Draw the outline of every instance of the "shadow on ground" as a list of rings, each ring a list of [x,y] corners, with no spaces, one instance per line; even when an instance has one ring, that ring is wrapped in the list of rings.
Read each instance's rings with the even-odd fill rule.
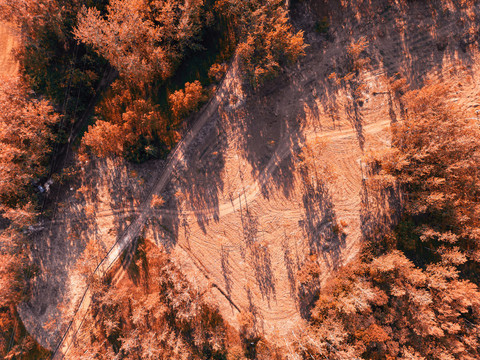
[[[199,227],[205,232],[210,221],[219,221],[219,205],[224,187],[221,175],[226,163],[226,150],[229,145],[228,132],[239,139],[239,151],[251,166],[253,179],[259,179],[269,161],[283,145],[291,154],[303,145],[303,120],[310,114],[316,130],[337,129],[341,113],[346,113],[361,147],[364,141],[363,107],[369,96],[362,73],[354,68],[347,48],[363,36],[369,43],[359,56],[368,60],[367,67],[381,76],[394,77],[400,74],[413,88],[420,87],[435,71],[440,77],[445,65],[453,71],[468,71],[473,61],[473,49],[478,49],[479,31],[479,8],[476,2],[444,1],[404,1],[370,0],[324,1],[292,1],[292,16],[295,27],[304,29],[309,46],[306,57],[260,89],[249,93],[242,106],[229,111],[221,108],[186,151],[185,162],[175,169],[171,182],[163,194],[169,212],[150,219],[152,227],[158,228],[156,241],[173,248],[181,230],[188,236],[190,229],[185,217],[177,212],[181,208],[206,210],[195,214]],[[29,331],[45,346],[51,348],[58,336],[60,321],[49,334],[42,326],[59,315],[56,307],[66,294],[66,282],[75,263],[90,240],[101,241],[106,249],[117,240],[136,217],[135,208],[142,203],[152,185],[152,173],[161,171],[161,163],[148,163],[141,166],[94,161],[85,172],[88,176],[70,180],[67,185],[59,189],[55,200],[63,199],[50,217],[55,219],[54,223],[46,223],[33,234],[33,257],[41,272],[33,283],[31,300],[21,306],[20,313]],[[303,200],[304,218],[301,223],[310,253],[317,253],[332,270],[340,265],[340,255],[345,243],[327,186],[318,178],[315,185],[305,184]],[[262,297],[269,303],[275,300],[278,286],[273,271],[270,250],[263,245],[256,215],[245,205],[242,209],[243,256],[252,268]],[[363,188],[362,233],[365,238],[381,232],[393,219],[390,210],[398,208],[399,199],[394,190],[375,193]],[[296,167],[293,156],[285,156],[262,190],[262,196],[268,198],[280,191],[289,199],[293,192]],[[282,242],[283,256],[292,298],[297,293],[296,274],[305,255],[290,247],[286,234]],[[228,250],[221,248],[220,259],[227,294],[231,293],[234,285],[231,280]],[[246,288],[250,311],[259,314],[252,291]],[[321,120],[318,115],[320,106],[328,117]],[[339,103],[340,94],[348,101]],[[328,27],[318,26],[325,19]],[[264,328],[260,318],[257,326]]]

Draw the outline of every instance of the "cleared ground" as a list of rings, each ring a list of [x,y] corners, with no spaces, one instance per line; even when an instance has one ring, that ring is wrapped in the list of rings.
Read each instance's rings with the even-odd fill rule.
[[[0,22],[0,77],[7,77],[16,76],[18,69],[18,65],[13,56],[13,51],[17,43],[17,39],[15,34],[15,30],[12,25],[8,23]]]
[[[54,348],[85,291],[85,280],[75,269],[79,261],[93,267],[81,253],[91,240],[105,248],[98,253],[101,259],[115,242],[126,245],[137,235],[142,234],[168,250],[195,286],[210,287],[209,299],[219,306],[225,318],[235,324],[238,309],[253,312],[257,327],[268,335],[288,336],[302,321],[306,308],[298,292],[297,272],[309,254],[317,254],[324,279],[336,268],[355,257],[363,237],[389,224],[395,202],[365,187],[367,169],[362,158],[370,151],[377,151],[389,145],[389,124],[400,118],[401,110],[388,87],[389,78],[400,72],[414,88],[429,79],[463,85],[457,99],[475,111],[479,104],[478,9],[473,5],[466,10],[453,6],[432,14],[426,5],[414,3],[409,7],[389,6],[383,0],[359,8],[349,5],[342,9],[331,7],[307,8],[306,2],[292,14],[303,14],[296,22],[307,30],[307,40],[311,45],[305,58],[296,66],[258,92],[247,91],[239,82],[234,66],[215,98],[198,116],[197,127],[168,162],[151,162],[138,167],[112,160],[94,162],[80,171],[72,185],[59,195],[62,200],[52,222],[47,222],[34,232],[36,248],[33,255],[42,270],[34,285],[32,299],[21,308],[22,320],[43,345]],[[362,36],[370,43],[360,57],[370,61],[359,72],[351,72],[347,50],[352,40]],[[328,39],[313,31],[316,21],[324,14],[331,17],[331,34]],[[161,209],[152,209],[149,202],[154,191],[167,201]],[[331,73],[351,79],[336,82]],[[301,149],[310,151],[311,156],[299,157]],[[113,257],[106,255],[105,269]],[[62,302],[66,304],[60,312],[57,307]]]

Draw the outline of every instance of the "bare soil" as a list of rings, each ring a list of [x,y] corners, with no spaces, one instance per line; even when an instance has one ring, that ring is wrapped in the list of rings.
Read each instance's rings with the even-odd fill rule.
[[[107,251],[116,242],[126,244],[140,234],[168,249],[176,263],[196,286],[210,288],[210,298],[229,322],[236,326],[238,309],[254,313],[258,330],[269,336],[289,337],[308,314],[306,305],[299,295],[297,273],[310,254],[317,254],[323,280],[358,254],[363,237],[381,232],[393,222],[398,204],[395,194],[380,193],[366,187],[368,170],[363,159],[370,151],[380,151],[390,144],[389,125],[401,118],[402,110],[388,86],[390,78],[399,72],[413,89],[429,80],[462,85],[454,101],[461,101],[474,115],[479,105],[479,83],[478,18],[480,9],[476,0],[463,9],[455,2],[397,2],[379,0],[370,2],[333,2],[329,5],[312,6],[310,1],[295,3],[292,13],[296,26],[303,28],[310,46],[304,59],[256,92],[240,82],[234,65],[215,98],[197,117],[196,123],[201,123],[168,163],[154,162],[136,166],[117,160],[95,161],[76,174],[70,191],[57,195],[61,200],[51,222],[45,222],[35,233],[34,261],[40,266],[40,272],[32,288],[32,299],[21,307],[20,313],[27,327],[43,346],[54,348],[84,293],[86,283],[76,270],[86,245],[93,240]],[[348,46],[363,35],[369,44],[360,57],[371,60],[357,72],[349,69]],[[329,17],[330,27],[328,37],[315,32],[316,21],[324,16]],[[151,209],[150,202],[152,193],[158,193],[167,202],[159,209]],[[341,77],[351,74],[351,80],[337,83],[331,73]],[[311,156],[299,157],[302,149]],[[64,303],[63,314],[56,307]],[[107,255],[105,265],[114,258]]]
[[[15,60],[13,52],[17,43],[16,29],[15,31],[12,24],[8,23],[1,22],[0,25],[0,77],[7,77],[16,76],[18,71],[18,65]]]

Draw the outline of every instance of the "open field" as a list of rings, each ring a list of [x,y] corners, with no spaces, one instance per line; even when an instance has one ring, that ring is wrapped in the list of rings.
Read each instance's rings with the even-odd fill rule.
[[[332,34],[329,41],[313,31],[307,32],[307,39],[311,44],[303,61],[257,92],[248,91],[239,81],[235,62],[210,103],[198,114],[194,126],[167,162],[150,162],[136,167],[118,160],[97,161],[85,167],[59,197],[61,201],[52,221],[39,226],[32,234],[35,238],[34,260],[39,264],[40,273],[34,285],[32,299],[21,307],[21,315],[28,329],[48,348],[56,347],[87,285],[74,267],[89,241],[95,241],[105,250],[99,272],[107,271],[122,250],[141,234],[169,250],[175,261],[195,286],[211,288],[210,300],[219,306],[223,316],[235,326],[239,309],[253,312],[258,328],[268,335],[288,336],[304,320],[306,305],[299,295],[297,273],[310,254],[317,254],[323,278],[357,255],[363,236],[390,224],[394,215],[396,200],[373,192],[365,187],[367,170],[363,158],[369,151],[379,151],[389,145],[389,125],[399,119],[402,111],[388,85],[390,77],[400,72],[414,88],[429,80],[463,85],[456,101],[464,102],[474,115],[479,103],[479,59],[477,39],[469,40],[470,32],[477,33],[478,6],[467,12],[452,5],[451,19],[444,19],[430,14],[422,4],[412,4],[409,9],[388,8],[383,0],[370,8],[330,9]],[[370,62],[357,72],[350,72],[347,54],[351,33],[366,37],[368,46],[361,56]],[[88,310],[88,296],[81,306],[63,351],[70,345],[76,328],[81,325],[81,314]],[[299,8],[298,13],[306,14],[300,23],[308,30],[310,18],[321,16],[318,10]],[[151,209],[150,202],[153,194],[161,195],[166,202],[161,208]],[[350,80],[335,82],[332,73]],[[56,306],[65,302],[63,315]],[[312,155],[300,158],[301,149]]]

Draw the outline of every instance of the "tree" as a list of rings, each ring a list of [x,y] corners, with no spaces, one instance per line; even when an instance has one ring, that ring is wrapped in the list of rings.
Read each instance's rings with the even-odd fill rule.
[[[233,0],[217,0],[216,8],[236,25],[238,42],[238,52],[248,78],[254,86],[259,86],[265,79],[275,76],[285,64],[292,63],[305,54],[305,45],[303,39],[303,30],[295,33],[288,19],[288,11],[281,0],[249,0],[245,1]]]
[[[123,152],[123,144],[125,135],[122,128],[118,125],[101,120],[97,120],[94,126],[90,125],[82,140],[83,145],[89,147],[98,157],[107,157],[113,155],[121,155]]]
[[[375,359],[396,358],[408,359],[409,354],[416,354],[417,358],[440,359],[451,358],[474,359],[478,357],[478,333],[480,329],[480,292],[473,283],[459,279],[458,272],[452,268],[433,265],[424,270],[417,268],[400,251],[393,251],[366,263],[354,263],[346,267],[322,289],[322,293],[312,313],[313,325],[301,339],[297,345],[300,353],[326,357],[330,359],[353,358]],[[316,341],[310,340],[313,335]]]
[[[227,65],[224,63],[218,64],[220,63],[216,63],[211,66],[209,70],[208,75],[211,81],[215,82],[219,82],[225,74],[227,71]]]
[[[75,35],[77,39],[92,47],[119,71],[121,75],[133,81],[148,82],[158,77],[164,79],[170,77],[182,57],[185,50],[189,48],[195,48],[202,26],[201,18],[203,6],[203,0],[186,1],[176,0],[159,1],[147,0],[112,0],[107,7],[107,13],[105,18],[96,8],[83,8],[79,15],[78,25],[75,31]]]
[[[369,185],[398,182],[406,194],[404,215],[397,229],[386,237],[381,247],[375,237],[366,239],[361,259],[345,267],[323,287],[312,314],[311,324],[297,342],[297,352],[304,357],[387,359],[475,359],[479,357],[480,311],[480,290],[474,282],[478,282],[478,213],[479,137],[478,122],[470,117],[449,95],[453,89],[437,84],[430,84],[421,89],[408,92],[401,99],[406,117],[392,128],[392,150],[371,157],[370,166],[377,175],[371,177]]]
[[[52,127],[59,122],[60,117],[54,113],[53,109],[47,101],[30,98],[26,87],[18,79],[3,79],[0,85],[0,199],[2,206],[14,207],[21,206],[29,202],[29,198],[32,194],[32,181],[46,174],[46,167],[51,143],[54,139]]]
[[[177,90],[173,94],[169,95],[169,101],[171,104],[171,109],[174,116],[177,121],[183,118],[192,112],[198,109],[199,105],[207,99],[205,92],[200,82],[197,80],[192,83],[186,83],[184,89]]]
[[[170,145],[167,133],[167,120],[160,110],[159,106],[154,104],[152,100],[147,97],[145,90],[121,79],[115,81],[96,108],[96,124],[89,127],[82,141],[83,146],[93,151],[96,155],[101,157],[115,155],[125,156],[131,160],[143,160],[153,157],[162,156],[161,149],[162,142]]]
[[[16,54],[24,80],[30,88],[40,95],[53,102],[64,116],[64,123],[68,125],[71,120],[83,115],[94,95],[105,68],[106,63],[93,52],[77,42],[73,37],[72,30],[77,21],[77,16],[82,6],[95,7],[102,10],[108,0],[28,0],[16,1],[0,0],[0,18],[13,23],[21,30],[22,40],[19,44]],[[63,126],[59,126],[57,132],[67,131]]]
[[[74,358],[88,358],[93,352],[102,359],[116,358],[121,359],[202,359],[206,358],[225,359],[227,330],[226,325],[217,310],[206,303],[203,298],[203,293],[190,284],[170,260],[167,253],[159,249],[155,245],[140,239],[139,247],[129,268],[129,272],[136,280],[137,286],[128,280],[114,286],[104,279],[96,279],[92,299],[92,307],[77,338],[76,345],[70,351],[69,355]]]
[[[458,266],[472,274],[477,271],[480,260],[480,215],[478,211],[478,204],[480,200],[480,128],[476,119],[471,116],[456,102],[450,100],[452,89],[436,84],[430,84],[419,90],[408,92],[402,99],[405,110],[405,119],[393,127],[393,149],[375,160],[381,168],[380,176],[395,177],[407,195],[405,210],[410,220],[402,225],[399,239],[403,248],[420,264],[440,260],[446,264]]]

